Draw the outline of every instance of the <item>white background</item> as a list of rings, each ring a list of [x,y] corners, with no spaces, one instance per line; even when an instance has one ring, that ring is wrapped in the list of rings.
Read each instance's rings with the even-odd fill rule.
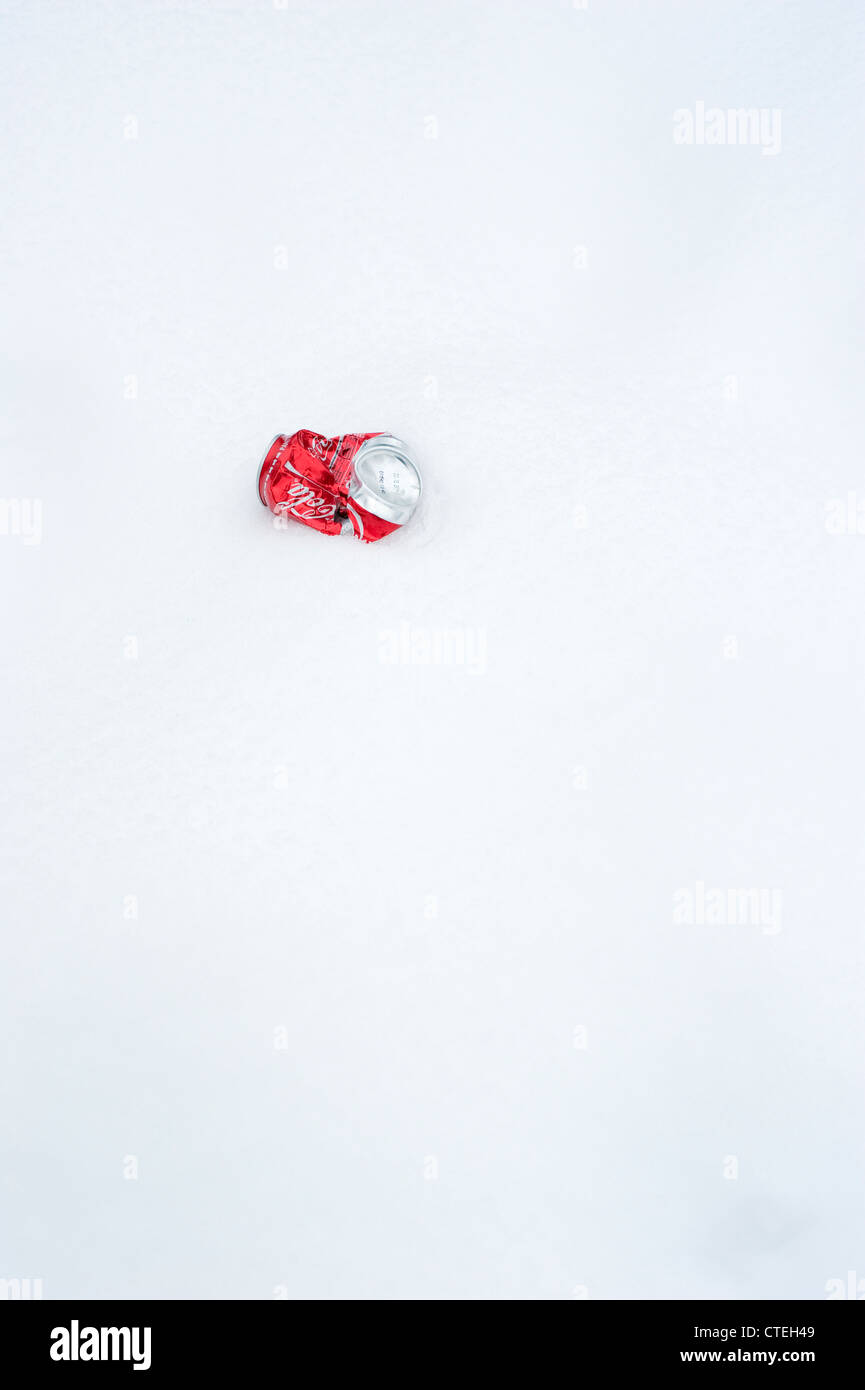
[[[862,8],[851,3],[479,3],[207,3],[3,4],[6,186],[1,497],[43,504],[40,544],[9,520],[0,539],[3,621],[1,1277],[41,1277],[45,1296],[485,1299],[825,1297],[827,1280],[865,1276],[862,1211],[863,535],[827,531],[827,505],[865,487],[862,445]],[[390,430],[410,442],[425,477],[424,509],[404,532],[376,546],[273,527],[256,494],[256,463],[273,434],[302,427],[326,432]],[[781,149],[675,145],[672,112],[697,105],[780,109]],[[696,887],[780,891],[781,925],[675,923],[675,893]],[[382,664],[380,634],[400,627],[487,642],[481,666]]]

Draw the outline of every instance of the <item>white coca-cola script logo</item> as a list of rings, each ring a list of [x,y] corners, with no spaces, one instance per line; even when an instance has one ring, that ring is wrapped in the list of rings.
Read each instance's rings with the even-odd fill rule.
[[[289,513],[301,520],[329,520],[333,518],[336,508],[335,503],[323,499],[318,492],[304,483],[298,482],[290,488],[287,498],[277,505],[277,513],[282,514]]]

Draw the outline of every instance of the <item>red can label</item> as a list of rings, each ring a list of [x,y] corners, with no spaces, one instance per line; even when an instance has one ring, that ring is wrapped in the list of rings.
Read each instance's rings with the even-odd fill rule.
[[[346,435],[329,439],[306,429],[291,435],[276,436],[266,454],[259,474],[259,493],[262,501],[277,517],[289,517],[326,534],[350,533],[367,542],[379,539],[397,529],[400,524],[370,510],[369,505],[377,506],[374,497],[364,505],[349,490],[358,491],[353,464],[362,445],[370,439],[389,438],[381,432]]]

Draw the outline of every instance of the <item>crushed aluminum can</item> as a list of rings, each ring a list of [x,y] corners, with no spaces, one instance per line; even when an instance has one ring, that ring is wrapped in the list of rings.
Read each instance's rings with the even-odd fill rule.
[[[259,471],[259,497],[278,518],[289,517],[326,534],[352,534],[367,543],[381,539],[408,522],[421,496],[421,477],[403,442],[387,433],[351,434],[329,439],[311,431],[301,430],[292,435],[278,434],[267,449]]]

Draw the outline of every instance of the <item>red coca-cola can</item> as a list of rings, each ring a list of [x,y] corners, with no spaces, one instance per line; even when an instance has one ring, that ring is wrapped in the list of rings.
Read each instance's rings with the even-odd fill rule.
[[[421,494],[421,477],[403,442],[388,433],[350,434],[330,439],[306,429],[290,435],[278,434],[270,444],[261,463],[258,483],[260,500],[279,518],[290,518],[327,534],[351,534],[366,542],[377,541],[407,523],[416,508]]]

